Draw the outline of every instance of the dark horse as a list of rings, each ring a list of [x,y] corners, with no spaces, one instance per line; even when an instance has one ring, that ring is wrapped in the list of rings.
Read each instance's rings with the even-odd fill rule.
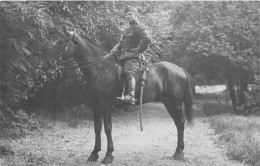
[[[86,78],[91,91],[91,95],[93,96],[93,105],[92,105],[94,117],[95,144],[94,149],[88,159],[88,161],[97,161],[98,157],[98,152],[101,151],[101,140],[102,120],[103,118],[105,132],[107,139],[107,150],[106,155],[102,162],[105,163],[110,163],[113,161],[113,157],[112,153],[114,149],[112,137],[112,128],[111,115],[112,105],[115,101],[117,95],[116,93],[120,88],[118,83],[117,70],[115,66],[116,58],[111,57],[106,59],[101,59],[108,53],[101,49],[84,35],[74,33],[71,37],[63,54],[63,58],[73,58],[78,64]],[[173,158],[180,160],[184,160],[184,155],[183,151],[184,147],[184,125],[185,121],[184,114],[190,123],[192,119],[192,95],[189,76],[183,69],[174,64],[167,62],[160,62],[151,65],[146,77],[147,80],[144,88],[143,99],[143,104],[153,100],[159,100],[164,104],[175,123],[178,133],[178,138],[177,147]],[[136,96],[140,96],[140,84],[136,84]],[[185,113],[183,113],[182,108],[183,102],[185,107]],[[137,83],[139,79],[137,75]]]

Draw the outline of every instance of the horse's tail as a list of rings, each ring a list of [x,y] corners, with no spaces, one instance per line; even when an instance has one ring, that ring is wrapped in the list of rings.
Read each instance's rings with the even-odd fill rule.
[[[185,112],[186,117],[188,121],[188,123],[190,123],[191,124],[193,120],[193,114],[192,107],[193,103],[192,98],[192,90],[191,85],[190,78],[189,74],[185,71],[184,72],[186,76],[186,87],[184,100]]]

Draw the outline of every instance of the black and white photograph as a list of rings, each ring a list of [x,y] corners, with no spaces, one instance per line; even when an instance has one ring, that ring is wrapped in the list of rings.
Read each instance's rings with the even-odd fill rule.
[[[260,166],[260,1],[198,0],[157,0],[137,1],[118,0],[54,1],[0,0],[0,166]]]

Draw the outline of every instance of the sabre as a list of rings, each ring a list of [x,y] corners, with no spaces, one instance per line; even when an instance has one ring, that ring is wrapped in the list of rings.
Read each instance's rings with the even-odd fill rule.
[[[143,70],[143,74],[141,79],[142,81],[141,82],[140,97],[140,108],[139,112],[140,126],[140,131],[143,131],[142,119],[143,113],[142,105],[143,93],[143,89],[145,85],[146,71],[147,70]]]

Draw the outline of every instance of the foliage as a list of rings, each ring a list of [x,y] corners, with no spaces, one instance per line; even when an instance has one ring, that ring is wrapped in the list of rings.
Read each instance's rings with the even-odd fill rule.
[[[159,3],[151,2],[147,3],[135,2],[103,2],[99,1],[79,2],[66,2],[61,1],[45,2],[0,2],[0,8],[1,22],[0,29],[3,29],[0,33],[1,38],[0,41],[1,51],[0,74],[1,80],[0,84],[1,92],[0,98],[1,102],[2,112],[8,107],[16,108],[21,106],[24,101],[34,100],[35,96],[46,96],[41,100],[49,99],[56,100],[58,96],[64,96],[64,93],[54,94],[56,92],[62,92],[66,88],[66,92],[65,96],[71,92],[75,92],[75,96],[70,99],[76,99],[84,98],[84,94],[78,95],[87,84],[78,69],[74,70],[61,71],[57,70],[57,66],[58,58],[65,46],[66,42],[62,29],[64,25],[71,31],[87,34],[91,39],[105,49],[110,50],[115,44],[121,35],[121,31],[118,27],[123,20],[122,14],[126,3],[136,7],[141,11],[140,17],[143,22],[148,23],[152,20],[154,14],[151,9],[156,7]],[[77,78],[73,78],[73,74],[77,74]],[[69,81],[75,79],[74,84]],[[149,19],[144,18],[149,15]]]
[[[205,75],[207,79],[214,80],[218,80],[224,77],[226,67],[234,63],[246,67],[252,71],[254,70],[255,63],[254,63],[259,56],[260,51],[259,47],[260,40],[258,36],[260,35],[259,26],[259,5],[255,2],[181,2],[172,9],[170,22],[173,25],[171,34],[168,38],[171,42],[170,55],[165,55],[165,58],[172,61],[176,61],[184,66],[189,68],[195,74],[199,73]]]
[[[113,2],[0,2],[0,23],[1,21],[0,30],[1,28],[0,37],[1,54],[0,71],[1,81],[0,85],[1,89],[0,102],[5,111],[8,106],[13,108],[25,100],[33,96],[40,90],[44,89],[49,83],[55,81],[59,74],[63,75],[63,72],[59,72],[56,68],[56,57],[61,53],[65,46],[62,28],[65,24],[71,30],[81,32],[85,32],[94,40],[109,50],[115,42],[115,35],[119,31],[116,27],[118,22],[117,11]]]
[[[253,165],[258,166],[260,162],[259,154],[260,150],[259,133],[260,135],[259,129],[260,125],[259,120],[260,116],[248,116],[234,115],[230,114],[230,110],[232,110],[231,104],[225,103],[229,100],[226,97],[225,93],[220,94],[212,94],[210,99],[208,95],[204,95],[202,99],[203,101],[203,105],[202,107],[204,112],[209,118],[210,125],[212,126],[215,131],[219,135],[219,139],[227,148],[227,154],[230,158],[247,163]],[[213,98],[219,98],[218,102]]]
[[[30,131],[36,130],[39,128],[39,124],[35,117],[35,114],[28,115],[24,110],[14,111],[9,108],[7,108],[7,113],[3,115],[4,119],[5,120],[0,121],[0,126],[1,132],[0,137],[18,137],[23,135]]]
[[[87,34],[93,40],[108,50],[112,48],[120,34],[117,27],[120,22],[120,10],[122,3],[93,1],[85,2],[65,2],[61,1],[45,2],[40,1],[26,2],[13,1],[11,2],[0,2],[0,45],[1,49],[0,60],[0,118],[1,126],[7,129],[14,129],[16,133],[18,127],[24,128],[31,128],[33,123],[33,117],[27,115],[24,111],[20,111],[22,106],[28,110],[35,112],[33,105],[39,108],[44,107],[45,111],[50,110],[54,113],[63,109],[62,107],[72,104],[82,104],[88,97],[84,89],[86,89],[86,83],[79,69],[62,71],[57,70],[58,58],[67,44],[62,29],[65,25],[69,30]],[[12,118],[5,117],[11,111]]]
[[[185,67],[191,74],[197,85],[205,82],[215,84],[224,83],[226,78],[228,81],[230,89],[239,81],[239,90],[243,84],[249,80],[251,84],[255,74],[259,70],[257,62],[259,60],[260,50],[259,46],[260,42],[260,31],[259,27],[260,19],[259,3],[255,2],[181,2],[176,5],[172,9],[170,21],[172,25],[172,30],[168,38],[169,40],[168,53],[164,54],[164,58]],[[230,91],[231,99],[236,113],[237,103],[242,104],[244,103],[243,95],[239,91],[238,96],[238,102],[236,102],[236,94]],[[244,105],[239,109],[244,111],[248,105],[253,106],[252,102]],[[248,71],[246,74],[241,72],[243,68]],[[254,93],[248,93],[248,97]],[[253,98],[259,100],[258,96]]]
[[[141,22],[146,25],[154,40],[146,55],[151,57],[153,61],[164,60],[174,62],[189,71],[196,83],[222,83],[225,75],[225,67],[233,64],[248,68],[253,73],[257,70],[255,62],[260,56],[259,46],[260,42],[259,35],[259,4],[255,2],[152,2],[94,1],[76,1],[72,2],[64,1],[36,1],[20,2],[12,1],[8,2],[0,2],[0,45],[1,49],[0,60],[0,108],[0,117],[7,112],[7,108],[18,111],[23,104],[33,108],[27,103],[32,103],[37,106],[48,105],[49,110],[62,110],[65,105],[78,105],[84,103],[83,99],[88,99],[87,84],[79,69],[57,70],[60,55],[65,47],[66,41],[62,30],[64,26],[71,31],[87,34],[92,40],[108,51],[113,47],[122,33],[119,26],[123,21],[123,11],[126,4],[138,8]],[[249,95],[254,95],[250,91]]]
[[[245,91],[246,97],[247,102],[243,104],[239,109],[239,111],[243,114],[247,115],[254,114],[260,114],[260,77],[258,76],[256,76],[254,83],[256,83],[252,85],[252,86],[250,91],[246,92]]]
[[[4,145],[0,145],[0,157],[2,157],[8,155],[14,155],[15,154],[11,147],[9,145],[5,144]]]

